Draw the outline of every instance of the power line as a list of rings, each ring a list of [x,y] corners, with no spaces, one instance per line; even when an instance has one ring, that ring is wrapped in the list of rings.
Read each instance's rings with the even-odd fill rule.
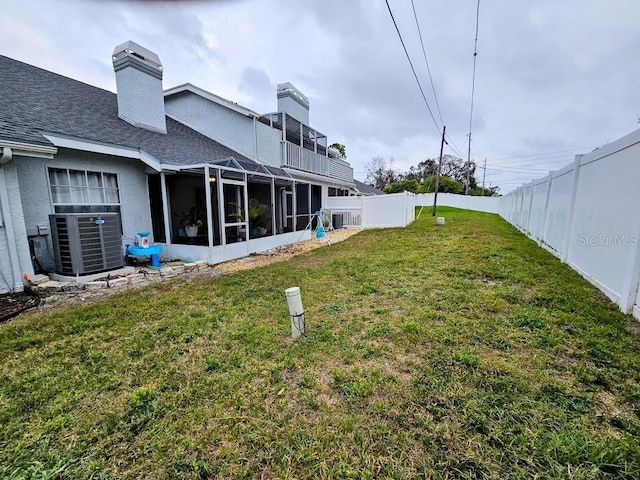
[[[449,147],[453,153],[462,159],[464,155],[453,141],[449,135],[447,135],[447,139],[449,144],[451,144]]]
[[[442,133],[435,118],[428,102],[422,86],[416,72],[408,52],[396,21],[392,11],[388,0],[385,0],[390,15],[400,40],[406,56],[409,63],[412,71],[421,93],[423,99],[431,117],[437,130],[439,135]]]
[[[497,158],[493,160],[508,160],[521,158],[534,157],[539,156],[556,154],[569,152],[589,150],[596,147],[581,147],[577,148],[559,151],[538,153],[523,155]]]
[[[473,66],[471,101],[470,116],[468,140],[468,154],[467,167],[466,192],[467,196],[469,194],[470,180],[470,164],[471,148],[472,130],[472,126],[474,103],[475,83],[477,52],[477,47],[479,24],[479,14],[480,0],[477,0],[476,22],[474,47]]]
[[[566,156],[564,157],[547,157],[539,159],[533,162],[529,162],[521,163],[517,162],[509,163],[492,163],[493,166],[500,167],[514,167],[518,168],[523,167],[533,167],[541,165],[557,164],[562,163],[568,163],[572,161],[573,156]]]
[[[487,167],[487,170],[506,173],[521,173],[537,175],[543,175],[548,173],[548,169],[541,169],[537,170],[535,169],[531,169],[505,168],[497,168]]]
[[[433,80],[429,64],[419,23],[415,7],[414,0],[411,0],[412,7],[415,20],[419,36],[423,54],[427,69],[434,97],[440,120],[441,123],[444,127],[444,123],[439,105]]]

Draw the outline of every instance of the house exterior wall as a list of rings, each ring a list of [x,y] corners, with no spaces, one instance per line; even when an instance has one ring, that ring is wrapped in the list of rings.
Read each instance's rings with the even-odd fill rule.
[[[288,96],[280,97],[279,95],[278,100],[278,111],[286,113],[297,120],[309,126],[309,110],[292,98]]]
[[[9,249],[9,245],[7,236],[5,223],[7,219],[2,218],[2,225],[0,228],[0,271],[3,275],[0,275],[0,294],[10,292],[13,288],[14,281],[13,277],[14,275],[11,260]]]
[[[276,167],[280,167],[282,164],[282,132],[276,129],[256,121],[257,132],[256,130],[257,144],[257,160]]]
[[[111,173],[117,174],[120,196],[123,233],[123,243],[132,243],[138,231],[152,231],[146,168],[142,163],[134,160],[92,153],[60,149],[58,154],[51,160],[35,158],[19,158],[16,162],[26,230],[36,241],[41,242],[37,253],[37,257],[43,268],[49,271],[55,271],[54,251],[50,234],[45,236],[37,235],[37,225],[49,225],[49,214],[54,213],[49,190],[47,167],[64,168]]]
[[[193,127],[204,135],[236,150],[250,158],[256,158],[256,138],[253,119],[249,117],[191,93],[173,94],[165,99],[165,107],[167,114],[171,115],[188,125]]]
[[[131,62],[124,68],[116,68],[116,77],[118,109],[119,116],[128,122],[136,126],[166,133],[166,123],[163,99],[162,79],[133,66],[137,62]]]
[[[14,160],[0,167],[0,194],[0,272],[0,293],[6,293],[10,291],[21,291],[23,287],[21,276],[25,273],[33,276],[28,240],[26,234],[19,184]],[[12,240],[12,245],[8,244]]]

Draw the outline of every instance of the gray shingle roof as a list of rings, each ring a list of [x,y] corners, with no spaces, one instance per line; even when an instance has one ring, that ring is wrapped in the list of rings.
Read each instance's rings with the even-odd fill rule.
[[[354,179],[354,182],[357,190],[364,194],[373,195],[385,195],[385,192],[373,186],[364,183]]]
[[[239,160],[253,162],[241,154],[167,117],[167,135],[132,126],[118,117],[117,100],[116,94],[4,56],[0,56],[0,139],[11,141],[50,146],[50,142],[40,132],[67,135],[88,140],[141,149],[157,158],[161,164],[188,165],[208,163],[232,156]]]

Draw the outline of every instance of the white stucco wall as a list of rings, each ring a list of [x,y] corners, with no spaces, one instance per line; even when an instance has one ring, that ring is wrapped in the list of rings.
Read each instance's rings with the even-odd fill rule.
[[[256,122],[257,132],[257,157],[259,161],[279,168],[282,164],[282,133],[281,131],[258,122]]]
[[[162,86],[162,80],[153,76],[134,67],[129,66],[123,69],[118,69],[115,74],[116,78],[118,109],[119,116],[135,126],[146,126],[157,131],[166,132],[166,120],[164,106],[164,96]]]
[[[286,96],[284,97],[278,98],[278,112],[284,112],[288,114],[295,119],[309,126],[309,109],[304,107],[299,103],[291,97]]]
[[[3,224],[0,228],[0,271],[3,275],[0,275],[0,294],[9,292],[13,287],[13,271],[8,248],[8,243],[5,224],[3,218]]]
[[[30,234],[39,225],[49,225],[49,215],[54,212],[49,189],[47,167],[58,168],[66,168],[91,171],[99,171],[117,174],[120,193],[122,224],[123,224],[123,243],[131,243],[138,231],[151,231],[151,221],[146,168],[140,161],[98,154],[60,149],[53,160],[19,157],[16,162],[24,214],[24,219],[27,230]],[[48,242],[48,248],[38,258],[44,268],[52,270],[56,267],[52,256],[54,251],[51,242],[51,234],[44,237],[38,237],[37,240]]]
[[[165,107],[167,114],[174,116],[203,134],[227,146],[236,150],[250,158],[256,158],[256,146],[254,120],[247,116],[191,93],[180,93],[166,98]]]
[[[4,189],[0,194],[0,211],[9,210],[9,215],[0,214],[2,218],[0,229],[0,267],[1,271],[0,280],[0,294],[15,290],[22,291],[22,274],[33,275],[31,260],[20,198],[20,190],[14,158],[12,161],[2,166],[0,174],[3,178],[0,187]],[[9,244],[10,236],[7,232],[10,228],[13,233],[13,244],[15,248],[13,252]]]

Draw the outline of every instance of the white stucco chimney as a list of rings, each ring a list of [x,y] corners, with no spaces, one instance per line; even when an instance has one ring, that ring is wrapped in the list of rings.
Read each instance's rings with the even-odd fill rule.
[[[118,109],[118,116],[122,119],[135,126],[162,133],[166,133],[166,125],[162,79],[163,69],[158,55],[132,41],[128,41],[115,47],[112,57],[116,78]]]
[[[277,89],[278,112],[283,112],[288,114],[292,117],[306,125],[309,125],[309,99],[299,90],[287,81],[286,83],[278,84]]]

